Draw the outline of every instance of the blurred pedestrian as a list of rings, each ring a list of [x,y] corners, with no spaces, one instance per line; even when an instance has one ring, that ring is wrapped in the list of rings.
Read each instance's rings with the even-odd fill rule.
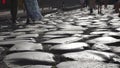
[[[94,9],[95,9],[96,5],[96,0],[88,0],[88,3],[90,4],[88,4],[90,12],[90,14],[92,14]]]
[[[110,0],[104,0],[104,8],[107,8],[109,1]]]
[[[38,3],[38,1],[36,0],[24,0],[26,10],[27,14],[27,20],[26,24],[29,24],[37,22],[35,21],[40,21],[43,17],[40,10]]]
[[[120,0],[118,0],[118,13],[119,13],[118,17],[120,17]]]
[[[11,17],[12,23],[11,24],[12,26],[16,26],[16,23],[18,23],[17,20],[17,16],[18,4],[18,0],[10,0],[10,9],[11,15],[12,19]]]
[[[102,14],[102,6],[104,2],[104,0],[97,0],[98,4],[98,14]]]
[[[82,11],[85,5],[85,0],[80,0],[80,5],[81,11]]]
[[[118,13],[119,11],[119,0],[115,0],[114,5],[115,13]]]

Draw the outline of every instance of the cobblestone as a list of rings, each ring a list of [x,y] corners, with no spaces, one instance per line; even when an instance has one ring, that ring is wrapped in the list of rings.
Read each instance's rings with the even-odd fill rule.
[[[82,11],[79,9],[63,12],[52,13],[44,16],[44,20],[37,22],[33,25],[27,25],[23,27],[20,27],[24,25],[19,25],[18,29],[12,30],[12,28],[9,28],[9,25],[1,25],[0,40],[0,48],[5,49],[0,52],[1,57],[2,55],[0,66],[3,68],[9,67],[10,68],[119,68],[120,66],[120,38],[120,19],[117,15],[119,14],[115,13],[112,13],[112,7],[114,7],[110,5],[109,4],[108,9],[102,9],[104,10],[103,15],[99,15],[95,9],[95,14],[91,15],[88,14],[88,10],[85,9]]]

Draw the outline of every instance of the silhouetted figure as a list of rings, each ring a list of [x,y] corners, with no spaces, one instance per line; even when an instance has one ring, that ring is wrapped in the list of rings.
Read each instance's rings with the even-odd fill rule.
[[[88,0],[88,4],[90,12],[90,14],[92,14],[94,9],[96,5],[96,0]]]
[[[104,0],[104,8],[107,8],[109,1],[110,0]]]
[[[10,10],[12,18],[11,17],[12,22],[11,25],[14,26],[16,25],[17,21],[17,14],[18,4],[18,0],[10,0]]]
[[[85,7],[89,6],[88,5],[88,0],[85,0]]]
[[[85,0],[80,0],[80,5],[81,11],[82,11],[85,5]]]
[[[38,21],[42,19],[43,18],[39,7],[38,2],[37,0],[24,0],[25,6],[27,13],[27,20],[26,24],[30,24],[32,23],[30,22],[35,23],[35,21]]]
[[[98,4],[98,14],[102,14],[102,6],[104,2],[104,0],[97,0]]]
[[[116,13],[119,13],[120,12],[119,7],[120,9],[120,0],[119,0],[115,3],[114,8]]]

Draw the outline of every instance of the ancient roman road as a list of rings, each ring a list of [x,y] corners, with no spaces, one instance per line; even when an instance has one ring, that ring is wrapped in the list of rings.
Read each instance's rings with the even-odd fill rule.
[[[0,46],[1,62],[0,66],[3,68],[9,67],[10,68],[120,68],[120,19],[117,15],[119,14],[115,13],[112,13],[113,11],[112,6],[109,6],[108,9],[104,9],[103,14],[104,15],[98,15],[96,10],[93,15],[89,15],[88,13],[89,13],[87,9],[85,9],[82,11],[79,9],[58,13],[53,13],[45,15],[43,20],[38,22],[35,22],[37,23],[33,25],[29,25],[22,27],[21,25],[18,29],[11,31],[9,27],[8,29],[6,24],[6,26],[1,26],[2,31],[0,33]]]

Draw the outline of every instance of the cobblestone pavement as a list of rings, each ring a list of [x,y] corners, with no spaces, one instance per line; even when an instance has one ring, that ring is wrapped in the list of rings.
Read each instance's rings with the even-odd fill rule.
[[[89,15],[87,9],[84,9],[84,11],[80,11],[80,9],[78,9],[70,11],[58,13],[53,13],[45,15],[43,20],[33,25],[28,25],[23,27],[21,26],[17,29],[16,30],[12,30],[6,25],[2,25],[1,27],[2,31],[0,33],[0,60],[1,60],[0,64],[0,68],[51,68],[120,68],[120,22],[120,18],[117,17],[118,14],[113,13],[112,6],[107,7],[109,8],[103,11],[103,15],[98,15],[96,10],[94,15]]]

